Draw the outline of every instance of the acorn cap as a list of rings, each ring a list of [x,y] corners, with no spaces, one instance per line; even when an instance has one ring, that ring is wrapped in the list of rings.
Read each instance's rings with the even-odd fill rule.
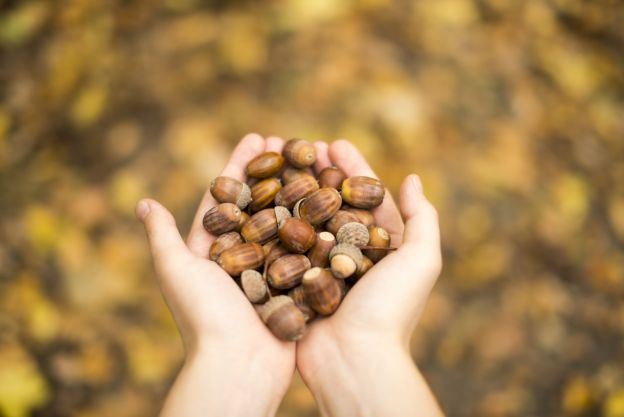
[[[237,200],[236,203],[237,206],[242,209],[246,207],[251,201],[252,200],[250,187],[246,183],[242,183],[242,185],[243,185]]]
[[[301,204],[305,199],[306,198],[302,199],[301,199],[296,202],[293,208],[293,216],[300,219],[299,208]]]
[[[364,225],[358,222],[349,222],[340,227],[336,235],[336,239],[338,243],[348,243],[358,247],[366,246],[369,241],[369,233],[368,228]]]
[[[273,208],[275,212],[276,221],[278,225],[284,220],[293,216],[291,214],[290,211],[285,207],[281,206],[277,206]]]
[[[241,277],[241,283],[243,290],[248,298],[252,303],[256,303],[261,302],[267,297],[267,287],[261,273],[255,270],[250,269],[242,272]]]

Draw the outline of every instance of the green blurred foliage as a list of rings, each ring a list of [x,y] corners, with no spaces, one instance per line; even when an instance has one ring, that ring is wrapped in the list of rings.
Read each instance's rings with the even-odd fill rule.
[[[0,10],[0,416],[74,416],[84,417],[154,415],[180,364],[182,351],[175,327],[156,287],[143,234],[132,213],[138,198],[152,195],[170,208],[186,231],[197,203],[211,178],[218,174],[235,142],[248,131],[325,140],[346,137],[358,145],[394,193],[407,173],[418,172],[440,213],[446,266],[413,341],[413,354],[450,416],[624,416],[624,39],[624,5],[619,0],[398,0],[233,1],[161,0],[112,1],[108,0],[26,1],[4,0]],[[313,400],[297,378],[280,410],[280,415],[317,416]]]

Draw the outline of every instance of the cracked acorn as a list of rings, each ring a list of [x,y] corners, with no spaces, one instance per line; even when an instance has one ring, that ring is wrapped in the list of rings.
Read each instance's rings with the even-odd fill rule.
[[[247,183],[235,178],[220,176],[211,181],[210,191],[218,204],[207,211],[203,219],[204,229],[216,237],[210,248],[208,257],[233,277],[245,295],[255,307],[262,320],[275,336],[283,340],[295,341],[304,336],[307,323],[319,316],[326,316],[335,312],[348,292],[391,248],[389,235],[386,230],[376,224],[371,210],[380,205],[385,197],[385,188],[379,179],[361,176],[347,177],[338,167],[326,167],[315,176],[310,168],[316,161],[315,147],[304,139],[292,139],[285,143],[282,153],[268,152],[257,155],[246,166]]]

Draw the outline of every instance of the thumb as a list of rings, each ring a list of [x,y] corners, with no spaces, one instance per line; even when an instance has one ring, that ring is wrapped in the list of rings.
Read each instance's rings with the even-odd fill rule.
[[[424,195],[421,181],[417,175],[410,175],[403,181],[400,191],[400,208],[405,221],[405,229],[403,243],[398,251],[406,259],[411,259],[415,263],[414,267],[420,270],[425,269],[431,273],[432,279],[438,278],[441,268],[440,235],[437,211]]]
[[[189,252],[177,228],[175,220],[171,213],[163,206],[155,200],[148,199],[144,199],[138,202],[135,210],[137,218],[143,222],[147,235],[155,265],[158,269],[169,266],[177,259],[188,256]]]

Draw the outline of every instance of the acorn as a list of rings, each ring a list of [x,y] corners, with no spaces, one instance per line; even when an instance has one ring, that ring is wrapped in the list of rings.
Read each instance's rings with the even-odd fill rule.
[[[299,285],[289,291],[287,295],[292,298],[295,304],[302,312],[304,316],[306,322],[310,321],[316,317],[316,312],[311,308],[306,299],[304,289],[302,285]]]
[[[356,208],[347,206],[343,206],[342,210],[346,211],[353,214],[357,217],[358,221],[363,224],[369,228],[375,224],[375,219],[373,214],[369,210]]]
[[[381,181],[375,178],[360,176],[346,178],[342,184],[341,194],[344,202],[352,206],[358,208],[370,209],[378,206],[382,203],[385,193],[385,189]]]
[[[276,195],[282,187],[280,180],[276,178],[268,178],[258,182],[251,187],[251,200],[250,207],[252,211],[256,212],[272,204]]]
[[[322,188],[327,187],[334,188],[340,190],[343,182],[346,178],[346,176],[339,168],[335,167],[327,167],[322,169],[318,176],[319,182],[319,186]]]
[[[284,184],[288,184],[303,176],[313,177],[308,170],[291,167],[287,167],[287,168],[283,170],[281,177]]]
[[[237,226],[235,230],[240,233],[241,230],[244,224],[250,219],[250,215],[247,213],[243,211],[241,211],[241,217]]]
[[[336,235],[336,239],[338,243],[348,243],[358,247],[362,247],[367,245],[369,241],[369,232],[367,228],[362,224],[358,222],[351,222],[345,224],[341,226]]]
[[[246,168],[246,173],[249,177],[258,178],[260,179],[270,177],[277,173],[282,167],[284,163],[284,158],[279,153],[273,152],[266,152],[257,156],[249,162]]]
[[[262,246],[256,243],[243,243],[238,245],[237,245],[223,251],[217,261],[217,262],[230,276],[238,276],[245,270],[259,268],[263,264],[265,257]]]
[[[326,267],[329,261],[329,254],[330,252],[336,244],[336,240],[333,234],[327,231],[323,231],[319,233],[318,232],[314,246],[310,250],[307,255],[311,263],[311,267],[319,267],[323,268]]]
[[[339,229],[345,224],[353,222],[359,222],[358,217],[354,214],[345,210],[340,209],[325,223],[325,229],[331,233],[336,235]]]
[[[363,256],[361,265],[359,267],[356,271],[354,276],[351,278],[355,278],[354,283],[356,282],[367,272],[374,266],[374,264],[372,260],[366,256]]]
[[[275,198],[275,204],[292,209],[297,201],[313,193],[319,189],[316,179],[311,175],[309,176],[303,176],[283,186],[277,194]]]
[[[363,256],[361,250],[357,247],[351,244],[344,243],[342,244],[337,244],[330,253],[329,258],[332,272],[336,278],[345,279],[355,273],[357,269],[361,268],[361,264],[363,260]]]
[[[336,279],[328,270],[316,267],[307,271],[304,275],[302,280],[302,284],[305,294],[305,298],[310,306],[318,313],[324,315],[332,314],[338,307],[342,299],[342,291],[340,286]]]
[[[389,235],[386,230],[381,227],[376,226],[369,229],[369,243],[366,245],[373,248],[368,248],[362,251],[374,263],[379,262],[382,258],[386,256],[388,252],[387,248],[389,248],[391,243],[391,239]]]
[[[267,301],[269,297],[268,289],[261,273],[253,269],[249,269],[242,272],[241,277],[241,284],[243,291],[249,300],[253,303],[263,303]]]
[[[330,219],[339,209],[342,203],[342,200],[338,191],[332,188],[322,188],[307,197],[300,204],[298,208],[298,213],[299,217],[313,225],[318,225]]]
[[[277,236],[278,228],[278,222],[290,216],[290,212],[286,208],[280,206],[264,209],[254,214],[243,226],[240,233],[246,242],[253,242],[264,243]]]
[[[213,261],[217,261],[222,252],[238,244],[244,243],[241,236],[238,232],[232,231],[234,232],[230,232],[222,234],[215,239],[211,245],[209,251],[209,259]]]
[[[291,252],[300,254],[304,253],[314,245],[316,238],[316,234],[313,227],[308,223],[300,219],[291,217],[284,220],[279,224],[278,236],[283,246],[287,248]]]
[[[313,145],[309,142],[302,139],[294,138],[287,141],[283,149],[282,153],[288,163],[297,168],[302,168],[313,165],[316,160],[316,151]]]
[[[251,201],[251,191],[248,185],[236,179],[225,176],[219,176],[212,181],[210,187],[210,192],[217,202],[222,203],[232,203],[237,205],[242,211]]]
[[[273,334],[281,340],[290,341],[296,341],[302,338],[305,331],[305,318],[302,312],[296,306],[294,302],[290,297],[284,295],[280,295],[270,299],[258,309],[262,319]]]
[[[300,284],[303,274],[311,267],[310,262],[306,256],[297,254],[288,254],[274,261],[269,268],[268,273],[268,280],[271,286],[277,289],[286,289],[294,287]]]
[[[241,211],[239,207],[232,203],[222,203],[213,207],[206,212],[203,218],[203,225],[206,230],[213,235],[217,235],[235,230],[239,223],[241,218]]]
[[[266,256],[265,261],[269,267],[273,262],[281,257],[290,253],[281,243],[278,239],[276,239],[264,245],[263,248]]]

